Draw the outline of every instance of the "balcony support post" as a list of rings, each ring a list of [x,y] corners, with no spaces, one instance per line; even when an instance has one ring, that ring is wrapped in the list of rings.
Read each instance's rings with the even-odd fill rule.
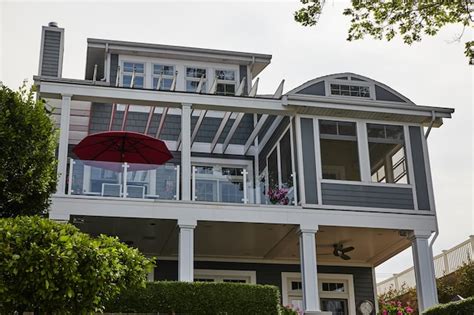
[[[429,244],[429,238],[431,235],[431,231],[417,231],[415,230],[410,237],[412,244],[413,257],[418,301],[418,306],[421,313],[428,308],[438,304],[437,289],[436,284],[432,250]]]
[[[60,128],[58,156],[57,178],[58,178],[56,193],[60,195],[64,195],[65,193],[67,165],[68,147],[69,130],[70,120],[70,113],[71,101],[72,95],[68,94],[63,94],[62,97],[61,107]]]
[[[181,162],[182,184],[182,200],[188,201],[191,200],[191,135],[191,104],[186,104],[182,103],[181,124]]]
[[[186,282],[193,282],[194,278],[194,230],[198,221],[190,219],[190,220],[178,220],[179,234],[179,246],[178,255],[179,253],[178,262],[178,280]]]

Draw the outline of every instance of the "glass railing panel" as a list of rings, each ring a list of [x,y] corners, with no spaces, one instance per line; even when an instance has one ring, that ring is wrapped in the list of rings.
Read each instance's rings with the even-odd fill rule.
[[[193,178],[193,200],[200,201],[227,203],[248,203],[253,202],[254,198],[248,194],[250,190],[249,187],[248,174],[245,169],[238,167],[195,166],[194,166],[192,167]]]
[[[158,165],[121,163],[90,161],[76,160],[70,159],[70,165],[68,183],[68,194],[75,195],[101,196],[110,197],[174,200],[178,199],[179,193],[179,166],[171,165]]]

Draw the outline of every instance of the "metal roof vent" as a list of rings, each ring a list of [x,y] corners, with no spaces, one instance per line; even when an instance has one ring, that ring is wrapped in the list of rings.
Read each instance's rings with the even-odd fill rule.
[[[57,28],[58,27],[58,23],[53,21],[52,21],[48,23],[48,26],[51,27],[56,27]]]

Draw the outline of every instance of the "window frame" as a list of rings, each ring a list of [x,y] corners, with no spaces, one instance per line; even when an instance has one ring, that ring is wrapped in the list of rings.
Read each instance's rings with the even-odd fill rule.
[[[151,81],[152,89],[158,89],[154,84],[155,78],[159,80],[160,74],[155,74],[154,71],[155,66],[164,66],[173,67],[173,74],[169,75],[168,74],[164,74],[162,75],[162,79],[169,79],[173,80],[176,72],[176,65],[172,64],[160,63],[152,61],[151,64]],[[161,88],[158,90],[165,91],[170,91],[167,89],[161,89]]]
[[[213,279],[216,283],[222,282],[221,283],[225,280],[245,280],[249,284],[256,284],[256,271],[252,270],[225,270],[203,269],[194,269],[194,274],[193,278]]]
[[[354,80],[348,79],[349,80],[335,79],[331,79],[325,80],[326,97],[328,97],[347,100],[347,99],[367,101],[376,101],[375,94],[375,84],[371,82]],[[369,97],[364,97],[345,95],[333,95],[331,92],[331,84],[336,84],[343,85],[367,87],[369,88]]]
[[[142,89],[146,88],[147,84],[147,63],[146,61],[142,61],[130,59],[122,59],[119,63],[121,67],[120,72],[120,82],[119,87],[124,87]],[[124,80],[124,76],[132,76],[133,74],[133,69],[132,72],[128,72],[123,71],[125,70],[124,64],[126,63],[139,64],[143,64],[143,73],[135,73],[135,77],[139,76],[143,78],[143,86],[141,87],[136,87],[124,86],[123,84]]]
[[[216,72],[219,71],[233,71],[234,73],[234,80],[217,79],[216,93],[217,95],[230,96],[235,96],[235,94],[237,90],[239,82],[239,78],[237,77],[238,73],[238,71],[234,69],[221,67],[219,68],[215,68],[211,69],[213,70],[214,79],[215,81],[217,77]],[[234,85],[234,93],[232,94],[218,94],[217,91],[217,86],[220,84],[225,84]]]
[[[187,88],[187,82],[190,81],[195,82],[199,82],[201,78],[195,77],[188,77],[187,74],[187,69],[190,68],[200,69],[204,69],[206,73],[204,80],[203,78],[204,91],[199,92],[202,93],[208,93],[208,91],[209,87],[208,82],[210,82],[210,73],[211,75],[213,69],[206,65],[196,65],[190,64],[192,65],[185,64],[184,67],[183,77],[184,79],[184,92],[192,93],[196,93],[196,91],[188,91]]]

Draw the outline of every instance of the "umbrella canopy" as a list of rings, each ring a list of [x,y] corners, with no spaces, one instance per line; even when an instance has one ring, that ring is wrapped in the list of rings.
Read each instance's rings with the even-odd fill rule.
[[[103,132],[90,135],[83,139],[73,150],[77,157],[82,160],[95,161],[124,163],[125,162],[130,163],[130,170],[146,169],[155,168],[151,165],[160,165],[173,158],[165,143],[162,141],[140,133],[121,131],[111,131],[109,132]],[[116,169],[117,165],[106,163],[99,163],[89,162],[89,164],[109,169]]]

